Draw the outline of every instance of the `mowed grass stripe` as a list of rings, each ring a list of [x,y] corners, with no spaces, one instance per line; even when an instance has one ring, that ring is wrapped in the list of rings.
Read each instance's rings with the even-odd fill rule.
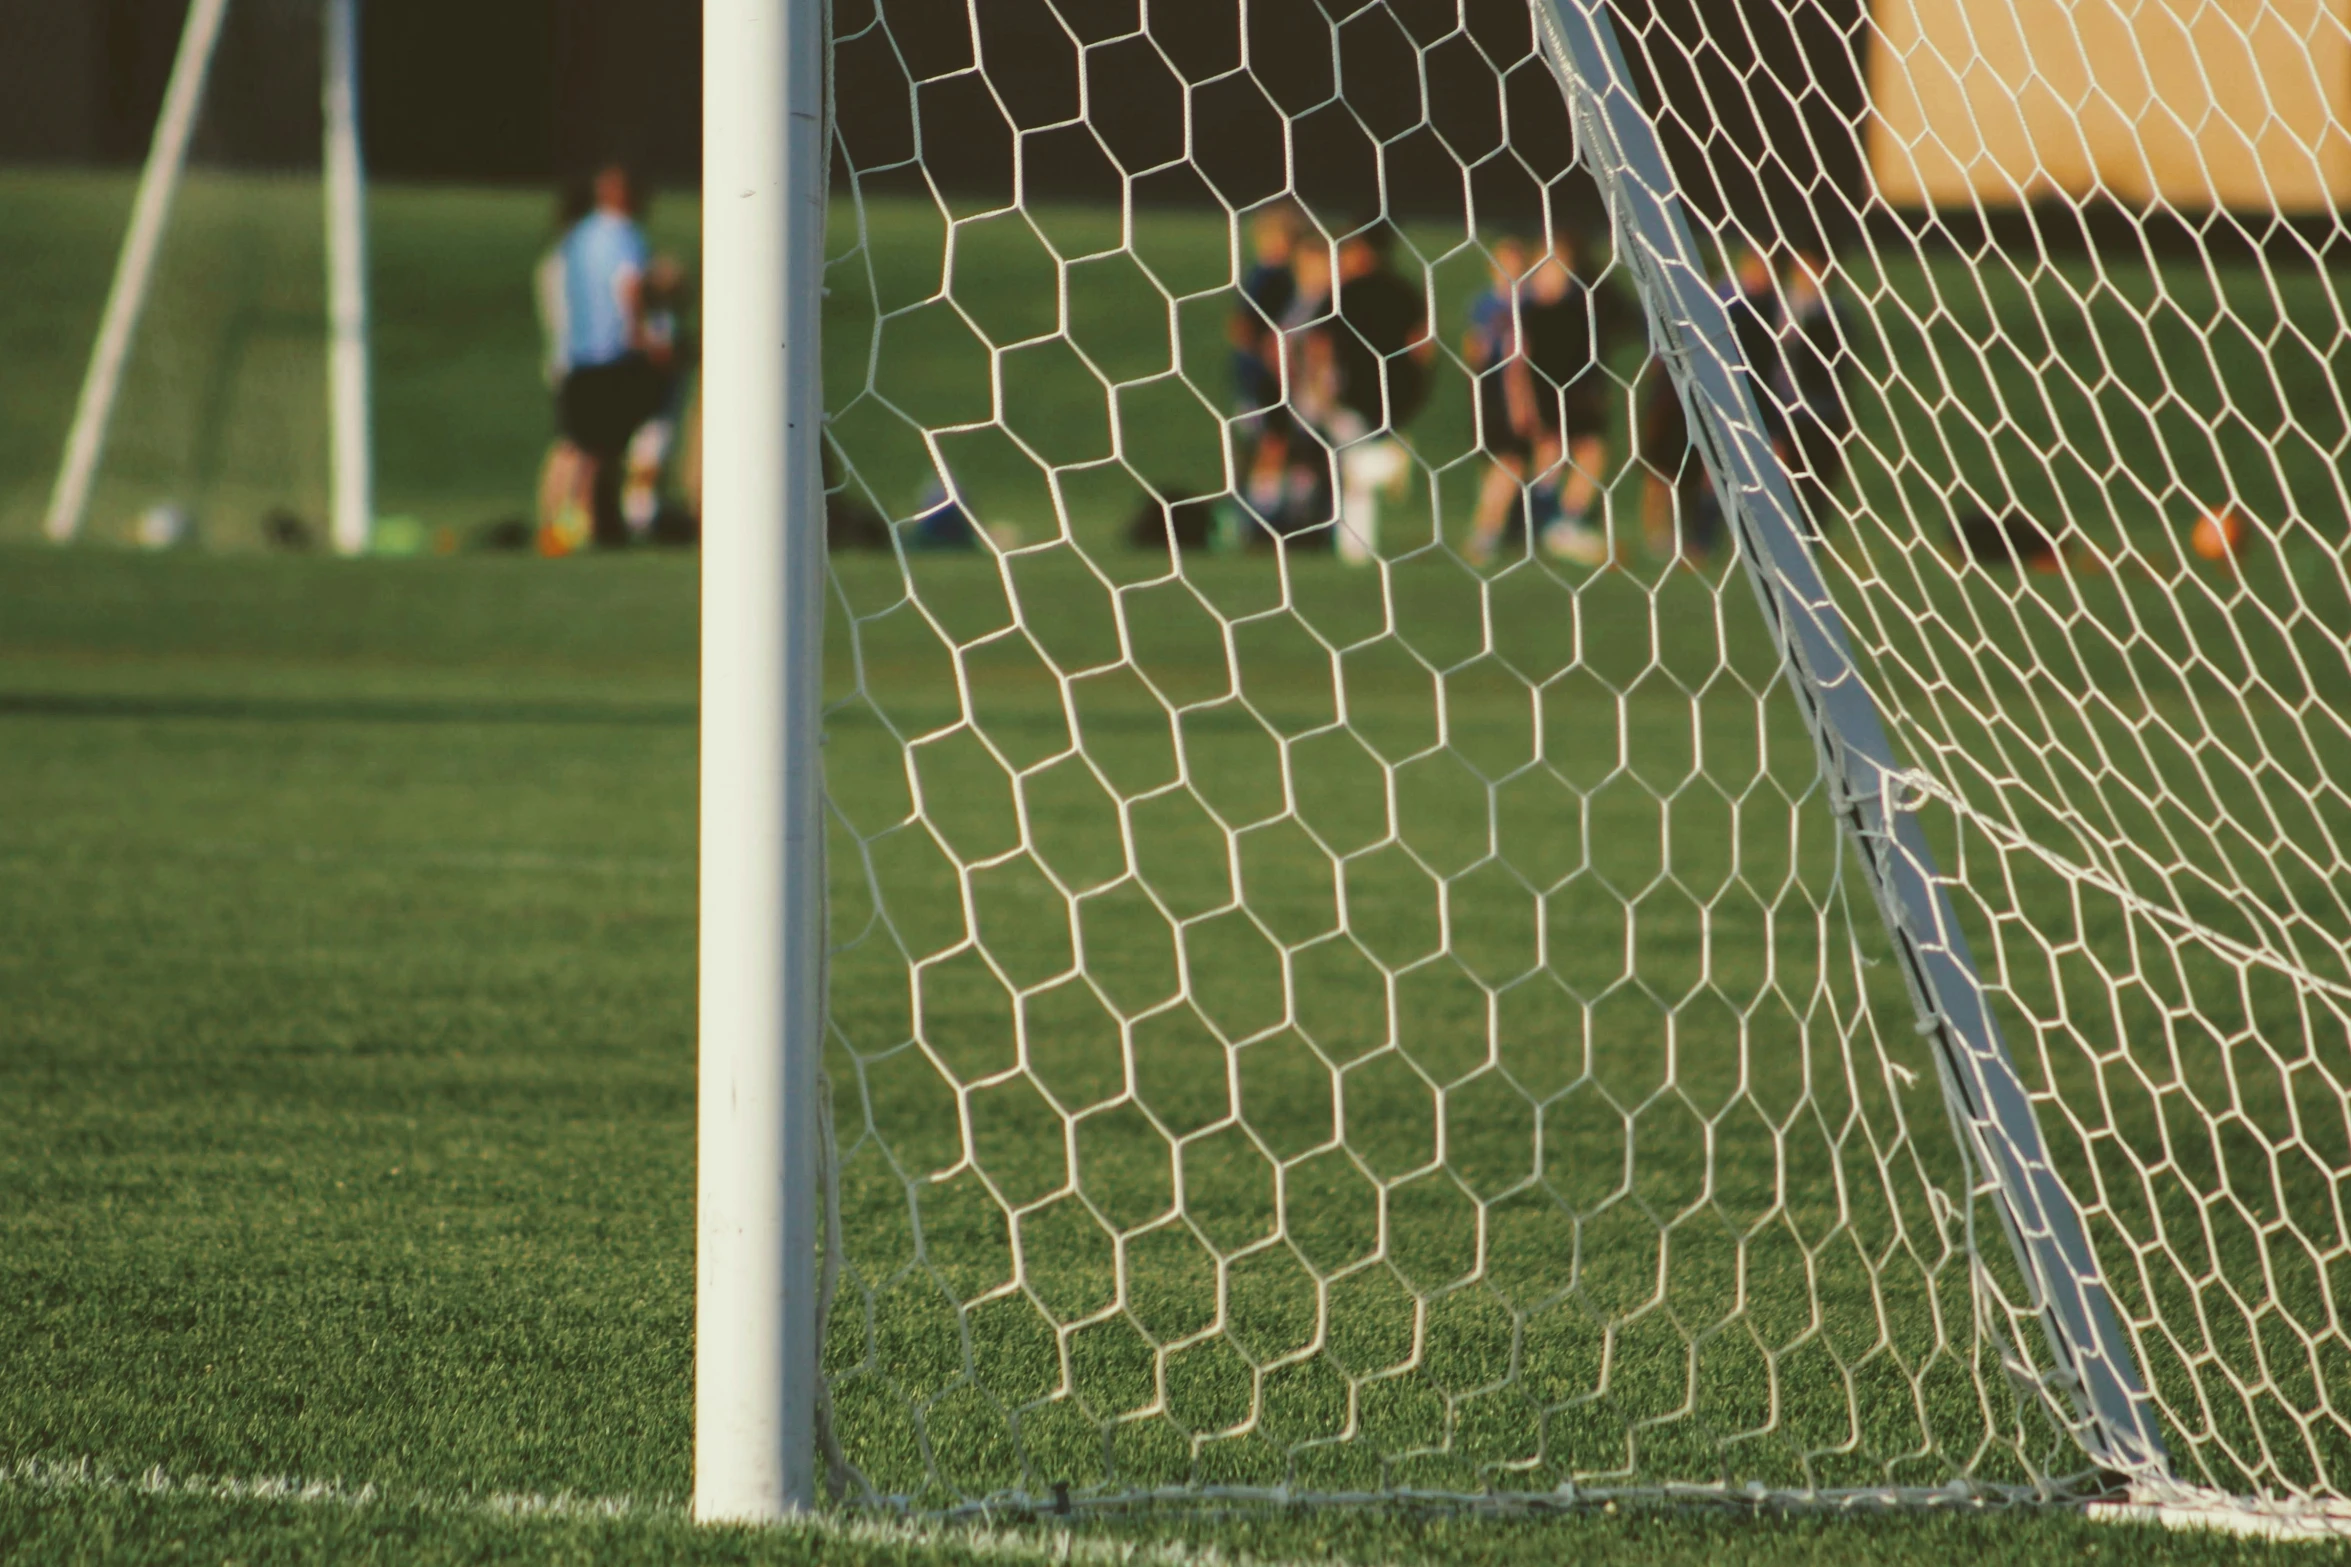
[[[434,1492],[681,1496],[688,1490],[692,907],[684,876],[493,875],[431,862],[450,843],[502,845],[508,855],[690,865],[693,733],[683,726],[485,721],[427,724],[313,710],[276,722],[142,710],[142,692],[197,689],[234,704],[316,693],[347,675],[413,704],[466,706],[493,684],[523,709],[607,681],[670,703],[690,702],[691,578],[655,561],[555,574],[564,594],[501,595],[507,562],[274,563],[242,591],[263,621],[274,582],[295,619],[349,617],[383,629],[319,651],[286,644],[269,660],[215,616],[216,563],[40,553],[9,557],[0,590],[51,629],[10,646],[11,685],[44,689],[59,670],[132,709],[10,714],[0,773],[38,870],[5,882],[0,1150],[0,1355],[0,1438],[8,1458],[103,1453],[125,1473],[351,1475]],[[1284,1556],[1430,1561],[1576,1550],[1597,1560],[1795,1559],[1856,1536],[1796,1527],[1602,1521],[1558,1532],[1316,1520],[1272,1524]],[[0,1501],[0,1531],[39,1560],[87,1537],[161,1555],[178,1538],[244,1555],[271,1538],[342,1553],[378,1537],[189,1499]],[[1872,1550],[1921,1560],[1957,1549],[2076,1553],[2089,1538],[2043,1519],[1953,1535],[1947,1522],[1863,1522]],[[581,1523],[396,1528],[414,1553],[539,1559],[582,1548]],[[1195,1273],[1142,1248],[1135,1316],[1168,1334],[1198,1323]],[[932,1301],[885,1318],[893,1374],[914,1381],[962,1340]],[[1150,1217],[1167,1166],[1111,1141],[1091,1154],[1112,1211]],[[1664,1100],[1658,1157],[1620,1203],[1673,1214],[1694,1194],[1671,1157],[1692,1112]],[[1359,1174],[1332,1171],[1336,1193],[1298,1226],[1333,1273],[1353,1265]],[[1239,1268],[1251,1344],[1275,1347],[1298,1320],[1293,1269],[1255,1280]],[[1485,1377],[1486,1316],[1433,1317],[1431,1346],[1454,1378]],[[990,1326],[988,1376],[1013,1398],[1036,1388],[1033,1330]],[[1085,1305],[1098,1277],[1085,1245],[1036,1251],[1041,1293]],[[876,1028],[908,981],[860,983],[851,947],[835,988],[853,1026]],[[1557,1291],[1558,1240],[1538,1235],[1507,1253],[1510,1290]],[[1375,1358],[1396,1321],[1392,1286],[1335,1305]],[[1246,1185],[1192,1199],[1236,1249],[1262,1209]],[[1589,1132],[1616,1160],[1570,1159],[1561,1180],[1620,1179],[1623,1123],[1609,1111]],[[589,646],[550,664],[544,650],[624,614],[637,629],[634,654]],[[989,1269],[1007,1254],[979,1224],[937,1267]],[[1398,1238],[1445,1243],[1457,1206],[1415,1218],[1399,1194]],[[977,1440],[946,1455],[976,1481],[1019,1473]],[[1308,1432],[1328,1393],[1308,1382],[1275,1402]],[[1458,1157],[1472,1184],[1516,1178],[1469,1140]],[[1300,1075],[1248,1067],[1241,1088],[1281,1100]],[[1123,1397],[1132,1361],[1103,1345],[1100,1386]],[[654,1527],[663,1552],[713,1551],[682,1525]],[[1600,1056],[1597,1070],[1633,1105],[1652,1093]],[[1016,1183],[1037,1167],[991,1144],[986,1161]],[[1207,1523],[1197,1539],[1249,1541],[1258,1525]],[[1690,1291],[1722,1297],[1693,1241]],[[872,787],[905,764],[841,762]],[[184,846],[227,843],[271,852],[207,858]],[[1065,1047],[1082,1068],[1092,1035],[1073,1023]],[[1755,1386],[1735,1370],[1712,1385],[1739,1399]],[[1454,1263],[1441,1243],[1424,1259],[1437,1279]],[[1295,1164],[1294,1194],[1329,1162]],[[849,901],[860,877],[835,859]],[[759,1547],[798,1560],[815,1546]],[[1416,1422],[1406,1406],[1365,1417]]]

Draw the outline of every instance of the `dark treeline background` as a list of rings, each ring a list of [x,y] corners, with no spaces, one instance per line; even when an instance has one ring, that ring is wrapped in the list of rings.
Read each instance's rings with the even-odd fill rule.
[[[374,0],[363,9],[363,126],[371,170],[384,179],[540,184],[598,157],[621,152],[666,180],[691,184],[699,170],[700,6],[691,0]],[[145,155],[185,18],[187,0],[0,0],[0,162],[136,163]],[[197,149],[206,157],[258,166],[313,165],[317,158],[320,0],[231,0]]]
[[[919,153],[930,178],[958,197],[1010,196],[1016,173],[1026,200],[1111,198],[1125,172],[1179,163],[1136,184],[1142,202],[1247,204],[1288,189],[1327,214],[1459,215],[1472,200],[1487,221],[1528,224],[1544,207],[1589,222],[1589,191],[1564,178],[1573,146],[1557,88],[1537,56],[1523,0],[836,0],[837,102],[850,161],[872,178],[918,183],[914,170],[879,172]],[[616,154],[672,186],[699,180],[700,6],[693,0],[374,0],[364,23],[365,136],[373,175],[390,180],[545,183]],[[1834,240],[1865,192],[1861,0],[1615,0],[1621,38],[1702,217]],[[185,0],[0,0],[0,162],[135,163],[145,151],[185,12]],[[315,161],[317,102],[318,51],[318,0],[233,0],[200,149],[215,159],[265,166]]]
[[[848,157],[863,171],[914,158],[950,190],[1009,197],[1017,170],[1026,197],[1113,198],[1129,173],[1143,202],[1249,204],[1288,190],[1340,222],[1348,213],[1456,217],[1473,201],[1482,220],[1529,227],[1545,207],[1584,224],[1597,219],[1590,187],[1566,175],[1574,148],[1558,85],[1538,55],[1526,0],[1179,0],[981,0],[974,13],[963,0],[836,0],[837,94]],[[1620,37],[1659,118],[1685,188],[1703,215],[1804,239],[1839,237],[1868,186],[1859,135],[1865,104],[1859,52],[1863,10],[1846,0],[1616,0]]]

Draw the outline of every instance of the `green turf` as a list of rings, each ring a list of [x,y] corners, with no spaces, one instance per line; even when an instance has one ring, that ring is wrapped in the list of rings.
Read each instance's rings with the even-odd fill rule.
[[[26,1500],[0,1490],[0,1540],[19,1560],[78,1564],[319,1563],[386,1560],[407,1563],[558,1563],[653,1560],[683,1563],[807,1563],[814,1567],[956,1567],[1021,1560],[1056,1561],[1067,1548],[1080,1560],[1248,1567],[1312,1563],[1388,1567],[1411,1563],[1530,1567],[1564,1559],[1610,1567],[1834,1567],[1865,1562],[1900,1567],[1982,1558],[2022,1565],[2122,1562],[2207,1567],[2332,1559],[2310,1544],[2271,1545],[2060,1517],[1760,1517],[1749,1514],[1589,1512],[1530,1520],[1301,1513],[1128,1521],[1109,1525],[1019,1523],[976,1540],[951,1530],[914,1541],[696,1528],[672,1509],[618,1520],[451,1515],[443,1509],[392,1500],[361,1509],[139,1496]]]
[[[634,1496],[656,1510],[686,1491],[690,1267],[693,575],[684,561],[338,563],[13,552],[0,572],[0,784],[10,801],[0,972],[0,1300],[0,1462],[92,1460],[132,1474],[329,1477],[386,1488],[378,1512],[0,1486],[0,1549],[12,1559],[566,1559],[583,1556],[954,1558],[957,1552],[696,1537],[671,1517],[523,1523],[450,1511],[449,1498],[504,1491]],[[2056,1559],[2095,1547],[2149,1559],[2240,1560],[2254,1549],[2031,1517],[1824,1524],[1586,1517],[1532,1524],[1316,1516],[1240,1522],[1129,1521],[1120,1536],[1191,1538],[1268,1556],[1394,1562],[1533,1558],[1929,1561],[1959,1550]],[[1245,1050],[1239,1089],[1253,1125],[1277,1145],[1329,1118],[1298,1041]],[[1147,1134],[1107,1116],[1082,1181],[1113,1216],[1146,1221],[1169,1177]],[[888,816],[894,763],[873,708],[847,701],[832,721],[835,788],[860,826]],[[937,1280],[974,1294],[1005,1256],[966,1181],[928,1192],[933,1252]],[[899,1385],[954,1381],[953,1317],[919,1300],[880,1300],[873,1322]],[[949,974],[924,1002],[940,1054],[975,1075],[1005,1048],[985,982]],[[980,1092],[972,1116],[983,1165],[1017,1203],[1061,1179],[1060,1156]],[[1185,1165],[1193,1211],[1228,1245],[1266,1212],[1246,1165],[1207,1137]],[[1170,1334],[1202,1308],[1198,1248],[1135,1246],[1134,1322]],[[852,941],[835,970],[836,1019],[864,1049],[904,1026],[905,990]],[[1214,1116],[1194,1034],[1138,1048],[1143,1100],[1186,1132]],[[1103,1277],[1088,1242],[1037,1217],[1022,1236],[1038,1298],[1059,1312],[1085,1307]],[[1372,1161],[1424,1158],[1429,1112],[1409,1084],[1364,1077],[1355,1140]],[[971,1313],[983,1389],[1014,1401],[1034,1391],[1036,1323],[986,1307]],[[974,1482],[1020,1480],[1000,1443],[950,1390],[929,1412],[942,1466]],[[1024,982],[1053,966],[1052,922],[1005,893],[980,885],[982,925]],[[1454,1210],[1397,1194],[1398,1262],[1428,1282],[1461,1264]],[[1513,1238],[1501,1203],[1490,1264],[1502,1299],[1554,1293],[1560,1252],[1538,1224]],[[1145,785],[1166,756],[1131,701],[1084,708],[1093,754]],[[1504,1104],[1457,1124],[1452,1160],[1473,1185],[1506,1181],[1526,1134]],[[1482,1378],[1493,1313],[1437,1309],[1425,1386]],[[1689,1198],[1691,1110],[1664,1104],[1636,1175],[1645,1201]],[[1234,1281],[1235,1336],[1258,1351],[1299,1324],[1294,1289],[1242,1267]],[[1171,1426],[1215,1430],[1233,1389],[1230,1361],[1170,1366]],[[1083,1101],[1097,1034],[1031,1022],[1036,1080]],[[1555,1424],[1554,1441],[1586,1440],[1671,1386],[1642,1360],[1668,1347],[1628,1331],[1611,1419]],[[1833,1356],[1799,1350],[1781,1364],[1787,1424],[1836,1423]],[[938,696],[891,685],[888,620],[868,627],[867,689],[894,723],[935,726]],[[1342,1184],[1293,1217],[1309,1254],[1343,1264],[1362,1208]],[[1395,1290],[1359,1292],[1333,1330],[1360,1365],[1393,1353]],[[1216,673],[1176,623],[1145,640],[1137,664],[1168,689],[1205,689]],[[848,1159],[853,1253],[870,1267],[892,1255],[887,1212],[871,1207],[871,1143]],[[917,1091],[893,1098],[876,1049],[876,1123],[918,1160],[943,1147]],[[934,613],[984,620],[1003,603],[973,563],[943,562],[925,586]],[[1306,936],[1320,900],[1293,846],[1258,902],[1270,924]],[[1010,674],[983,687],[998,741],[1041,748],[1037,694]],[[1591,1197],[1618,1129],[1560,1125],[1563,1192]],[[1134,927],[1096,953],[1114,993],[1147,999],[1165,977]],[[1721,1244],[1691,1233],[1675,1259],[1677,1299],[1721,1313]],[[1256,785],[1240,725],[1206,723],[1187,750],[1237,792]],[[1278,647],[1265,655],[1266,707],[1283,724],[1312,717],[1314,682]],[[1447,1081],[1446,998],[1404,1004],[1407,1056]],[[1133,1358],[1078,1345],[1076,1376],[1096,1408],[1135,1396]],[[1747,1420],[1759,1360],[1731,1346],[1706,1394],[1716,1421]],[[1296,581],[1315,625],[1360,626],[1356,580],[1326,571]],[[1586,1305],[1622,1290],[1631,1227],[1586,1238]],[[1414,723],[1408,674],[1357,686],[1374,737]],[[1088,1442],[1033,1418],[1027,1456],[1085,1485]],[[1571,1393],[1579,1345],[1530,1331],[1526,1379]],[[847,1382],[843,1404],[863,1460],[888,1480],[890,1428]],[[1318,1040],[1343,1051],[1378,1007],[1324,986]],[[1304,1434],[1329,1412],[1312,1384],[1268,1393],[1268,1418]],[[1620,1088],[1640,1072],[1639,1033],[1597,1040],[1597,1078]],[[1170,900],[1205,900],[1216,877],[1177,853],[1152,874]],[[1082,806],[1061,811],[1073,878],[1102,872]],[[1726,1158],[1716,1212],[1760,1200],[1769,1179]],[[1665,1429],[1644,1456],[1664,1470],[1721,1461]],[[1337,786],[1305,815],[1337,834],[1366,809]],[[1240,562],[1201,581],[1234,604],[1267,590]],[[879,564],[843,573],[842,592],[869,607],[889,597]],[[1373,1439],[1415,1428],[1416,1407],[1367,1400]],[[1520,1434],[1463,1420],[1461,1446],[1505,1456]],[[1537,1082],[1551,1044],[1511,1030],[1514,1070]],[[1660,749],[1687,699],[1633,705]],[[1803,1313],[1786,1295],[1748,1313],[1768,1338]],[[1691,1079],[1721,1040],[1693,1020],[1681,1038]],[[1460,744],[1497,744],[1498,708],[1472,706]],[[955,831],[989,832],[990,810],[945,792]],[[1165,1470],[1170,1452],[1141,1443],[1120,1479]],[[976,797],[989,765],[965,757],[944,777]],[[908,900],[895,916],[918,939],[944,914]],[[1941,1128],[1928,1089],[1915,1108],[1929,1162]],[[840,867],[836,838],[839,919],[855,912],[861,877]],[[903,894],[937,874],[918,863],[880,878]],[[1754,982],[1735,928],[1716,962]],[[1261,1012],[1265,997],[1234,981],[1219,1004]],[[1906,1417],[1872,1407],[1867,1432],[1899,1438]],[[1844,1356],[1875,1329],[1832,1329]],[[1181,851],[1181,823],[1147,841]],[[1742,1472],[1781,1475],[1765,1450]]]
[[[1517,1567],[1568,1560],[1626,1567],[1833,1567],[1866,1562],[1898,1567],[1977,1559],[2039,1565],[2107,1561],[2207,1567],[2332,1559],[2310,1544],[2271,1545],[2060,1517],[1800,1517],[1597,1510],[1520,1522],[1458,1517],[1297,1513],[1059,1525],[1024,1521],[977,1539],[951,1530],[911,1540],[696,1528],[674,1510],[645,1511],[624,1520],[471,1516],[397,1500],[360,1509],[137,1496],[35,1500],[0,1491],[0,1540],[18,1559],[48,1563],[319,1563],[386,1560],[407,1563],[558,1563],[653,1560],[683,1563],[807,1563],[817,1567],[945,1567],[1024,1560],[1253,1567],[1314,1563],[1387,1567],[1416,1563]]]
[[[1169,562],[1111,543],[1143,482],[1215,485],[1225,235],[1202,217],[1152,213],[1126,255],[1103,215],[1053,211],[942,228],[916,204],[880,201],[835,229],[827,389],[851,480],[902,513],[929,479],[926,429],[983,515],[1019,529],[1024,554],[841,562],[830,621],[834,1078],[847,1268],[826,1348],[844,1448],[875,1489],[929,1506],[994,1492],[1190,1484],[1543,1492],[1562,1480],[1790,1487],[2016,1481],[2080,1468],[1978,1331],[1940,1096],[1864,895],[1845,881],[1805,739],[1742,585],[1646,569],[1573,583],[1528,566],[1487,579],[1432,551],[1379,578],[1308,559]],[[0,1458],[364,1480],[428,1499],[506,1490],[677,1499],[685,1476],[691,1050],[692,574],[686,561],[334,563],[251,557],[257,511],[316,490],[304,291],[317,275],[313,191],[299,182],[191,185],[180,293],[158,295],[158,359],[108,478],[99,537],[189,483],[218,556],[0,556],[0,863],[8,866],[0,1140],[1,1315]],[[2326,436],[2278,445],[2257,499],[2306,520],[2236,579],[2179,562],[2173,510],[2248,450],[2240,427],[2197,455],[2176,422],[2252,384],[2242,342],[2139,436],[2114,422],[2195,313],[2125,278],[2049,330],[2052,354],[2119,367],[2073,384],[2012,358],[1928,401],[1864,398],[1858,524],[1830,564],[1905,749],[2065,854],[2095,854],[2031,788],[2159,857],[2111,869],[2132,890],[2337,976],[2351,593],[2319,526],[2339,482]],[[1926,817],[1993,974],[2061,1167],[2096,1215],[2125,1310],[2161,1323],[2145,1340],[2176,1448],[2226,1485],[2344,1484],[2351,1458],[2329,1405],[2348,1387],[2333,1173],[2349,1165],[2341,1041],[2285,978],[2237,970],[1936,807]],[[522,509],[546,428],[526,287],[545,212],[524,196],[388,190],[375,210],[383,508],[454,526]],[[0,177],[0,231],[38,234],[33,309],[0,310],[0,535],[33,527],[128,186],[79,176]],[[682,1551],[674,1520],[526,1528],[423,1505],[396,1518],[0,1486],[0,1528],[314,1552]],[[1859,1532],[1664,1521],[1420,1527],[1392,1519],[1262,1523],[1265,1553],[1397,1560],[1587,1548],[1635,1555],[2081,1548],[2068,1521],[1870,1522]],[[1943,569],[1898,502],[1992,475],[2154,561],[2154,578],[2007,579]],[[1870,364],[1965,363],[1990,320],[2013,337],[2088,275],[1988,281],[1977,304],[1912,326],[1970,275],[1942,261],[1866,281]],[[2283,407],[2324,406],[2332,294],[2234,272],[2208,286],[2307,335],[2271,358]],[[1449,380],[1413,436],[1438,478],[1398,510],[1391,539],[1456,534],[1475,478],[1464,385]],[[1449,322],[1479,277],[1475,255],[1419,230]],[[2085,463],[2040,470],[2013,432],[2062,427]],[[2224,893],[2248,879],[2293,920],[2281,934]],[[664,242],[690,246],[692,204],[672,202]]]

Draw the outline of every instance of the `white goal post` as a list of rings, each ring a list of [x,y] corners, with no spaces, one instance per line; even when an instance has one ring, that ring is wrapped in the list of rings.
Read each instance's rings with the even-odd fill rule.
[[[2335,1308],[2351,1281],[2351,874],[2343,407],[2346,335],[2295,157],[2350,178],[2337,104],[2307,113],[2251,28],[2252,88],[2288,102],[2227,166],[2134,206],[2048,149],[2181,119],[2161,86],[2033,108],[2046,141],[1970,153],[1936,64],[1997,9],[1901,0],[1864,7],[1875,193],[1839,190],[1780,147],[1690,131],[1690,104],[1729,114],[1705,51],[1645,8],[1528,0],[1512,43],[1494,5],[1234,5],[1239,45],[1222,55],[1142,3],[1121,21],[1028,6],[1074,73],[1064,94],[968,4],[705,0],[703,742],[695,1516],[744,1522],[841,1501],[941,1512],[1190,1498],[1444,1501],[1531,1510],[1625,1497],[1848,1506],[2053,1502],[2277,1532],[2351,1529],[2351,1345]],[[1279,150],[1255,185],[1216,153],[1210,106],[1243,103]],[[1374,205],[1317,186],[1308,152],[1326,132],[1370,150]],[[852,58],[906,98],[857,128],[830,92]],[[1354,83],[1384,48],[1421,101],[1385,119]],[[1436,107],[1448,81],[1499,106],[1483,147]],[[1002,125],[1009,178],[973,174],[972,144]],[[1300,90],[1273,42],[1331,67]],[[1529,111],[1524,65],[1551,89],[1556,125]],[[1610,290],[1640,322],[1610,338]]]
[[[816,332],[822,269],[822,0],[705,5],[705,193],[706,298],[724,327],[705,349],[702,598],[699,1160],[697,1248],[695,1516],[706,1521],[758,1520],[813,1505],[816,1496],[816,1091],[824,930],[820,753],[822,488],[817,453],[822,407]]]
[[[339,554],[361,554],[368,548],[373,510],[365,176],[360,134],[359,0],[319,0],[322,10],[323,196],[327,259],[330,463],[330,537]],[[190,5],[44,520],[46,537],[63,544],[81,537],[121,390],[205,99],[207,83],[230,9],[230,0],[194,0]]]

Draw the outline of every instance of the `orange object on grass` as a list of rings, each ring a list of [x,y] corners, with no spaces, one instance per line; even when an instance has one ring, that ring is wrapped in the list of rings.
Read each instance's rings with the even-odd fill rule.
[[[2230,561],[2242,553],[2249,531],[2242,513],[2233,507],[2224,505],[2216,508],[2207,508],[2198,516],[2190,531],[2189,544],[2193,553],[2203,560],[2217,563]]]

